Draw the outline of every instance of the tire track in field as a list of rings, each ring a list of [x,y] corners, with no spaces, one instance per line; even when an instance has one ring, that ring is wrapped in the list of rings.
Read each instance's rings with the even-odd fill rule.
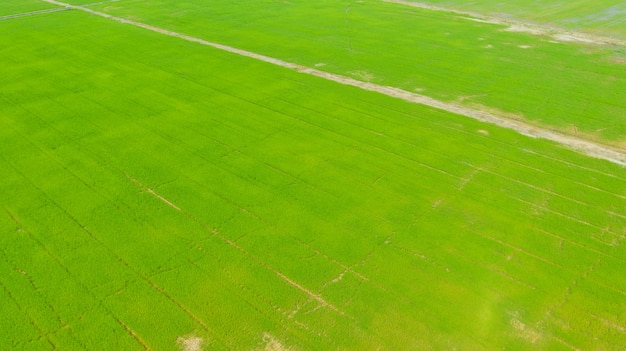
[[[72,5],[54,0],[41,0],[52,4],[82,11],[121,23],[127,24],[169,36],[211,47],[234,54],[251,58],[342,84],[359,88],[365,90],[379,93],[413,103],[424,105],[452,113],[465,116],[479,121],[495,125],[512,130],[529,137],[549,140],[588,156],[605,160],[626,167],[626,151],[580,139],[553,131],[536,127],[523,122],[501,117],[492,113],[434,99],[430,97],[403,90],[398,88],[361,81],[344,76],[289,62],[252,52],[186,35],[139,22],[118,17],[84,7]]]
[[[602,322],[607,326],[621,332],[621,333],[626,334],[626,325],[621,325],[615,322],[602,317],[595,314],[596,313],[589,312],[588,314],[592,317]]]
[[[600,256],[608,257],[615,260],[619,261],[622,263],[626,263],[626,259],[603,252],[597,249],[580,242],[576,241],[551,232],[541,228],[534,226],[532,228],[539,232],[557,239],[561,241],[561,247],[564,241],[565,242],[572,245],[580,248],[594,253]]]
[[[535,35],[542,35],[549,36],[558,41],[568,41],[586,44],[599,45],[611,45],[626,46],[626,41],[620,39],[596,35],[575,31],[553,26],[530,23],[519,20],[509,19],[504,19],[499,17],[486,15],[476,12],[456,10],[446,7],[405,0],[379,0],[383,2],[392,3],[414,7],[426,10],[455,14],[470,21],[475,21],[498,25],[503,25],[509,27],[509,31],[514,31],[523,32]]]

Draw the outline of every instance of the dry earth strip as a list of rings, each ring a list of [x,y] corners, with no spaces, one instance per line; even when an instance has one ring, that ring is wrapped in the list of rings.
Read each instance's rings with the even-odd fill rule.
[[[626,46],[626,41],[614,38],[607,37],[578,32],[552,26],[529,23],[517,20],[505,19],[497,17],[485,15],[473,12],[456,10],[445,7],[404,0],[382,0],[380,1],[410,6],[427,10],[451,13],[463,16],[470,20],[488,23],[492,24],[508,26],[510,31],[515,31],[538,35],[550,36],[557,41],[569,41],[589,44],[602,45],[613,45]]]

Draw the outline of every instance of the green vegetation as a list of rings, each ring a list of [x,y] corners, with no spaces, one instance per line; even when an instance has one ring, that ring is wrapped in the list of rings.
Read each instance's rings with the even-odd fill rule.
[[[247,0],[232,2],[213,2],[158,0],[127,0],[93,7],[104,12],[239,48],[332,72],[401,88],[448,101],[461,101],[466,105],[497,109],[538,124],[591,138],[618,143],[626,141],[626,65],[626,53],[624,49],[550,42],[552,38],[503,31],[507,27],[466,20],[456,15],[370,0],[362,2],[326,0],[302,1]]]
[[[553,24],[577,30],[583,30],[622,37],[626,37],[626,2],[619,0],[598,0],[592,1],[578,0],[565,2],[558,0],[512,0],[508,1],[490,0],[471,1],[449,0],[421,0],[417,2],[450,7],[454,9],[468,10],[498,16],[512,16],[516,18],[530,20],[540,23]]]
[[[17,14],[25,13],[25,12],[42,10],[46,9],[55,8],[55,6],[38,0],[19,0],[17,1],[4,1],[0,2],[0,17],[9,16]]]
[[[464,349],[472,350],[583,349],[620,350],[626,345],[626,279],[623,273],[626,254],[626,168],[583,156],[559,146],[463,117],[354,88],[81,12],[72,10],[0,21],[0,208],[0,349],[21,350],[164,350],[191,349],[201,338],[203,350],[365,350]],[[155,25],[164,20],[167,6],[191,6],[186,16],[162,25],[210,40],[217,36],[233,36],[225,43],[243,47],[305,63],[325,62],[341,73],[342,58],[331,62],[332,52],[296,35],[315,18],[334,18],[326,2],[318,2],[319,11],[301,6],[291,46],[282,46],[288,36],[249,37],[260,25],[236,16],[253,12],[232,6],[232,24],[219,27],[196,1],[156,2],[122,1],[102,6],[112,12],[123,11]],[[368,23],[384,37],[417,13],[411,9],[371,3],[375,9],[388,9],[390,16],[378,16],[388,27]],[[571,65],[577,64],[582,47],[546,43],[545,61],[558,54],[571,53]],[[595,52],[580,59],[598,58],[596,66],[618,77],[611,84],[624,84],[624,75]],[[579,92],[587,97],[602,89],[608,99],[617,99],[623,92],[593,87],[591,79]],[[357,62],[379,65],[392,54],[381,51],[375,60],[375,47]],[[458,20],[449,30],[470,33],[483,27]],[[441,66],[463,62],[441,52]],[[513,104],[538,98],[508,93]],[[254,2],[261,20],[270,2]],[[522,35],[490,31],[493,36],[523,39]],[[450,40],[450,45],[463,47],[467,37]],[[622,101],[610,100],[617,112],[626,109]],[[518,63],[508,78],[526,73]],[[425,26],[443,24],[436,18],[423,21]],[[386,72],[402,72],[391,60]],[[591,108],[602,112],[606,104],[597,101]],[[583,123],[583,114],[571,116],[573,123]],[[595,124],[623,123],[615,119]]]

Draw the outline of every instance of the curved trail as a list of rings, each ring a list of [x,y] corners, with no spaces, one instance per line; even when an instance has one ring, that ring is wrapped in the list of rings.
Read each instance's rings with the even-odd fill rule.
[[[580,139],[552,131],[532,126],[522,122],[502,117],[488,112],[434,99],[427,96],[414,93],[397,88],[370,83],[304,66],[248,51],[216,43],[123,18],[117,17],[81,6],[76,6],[53,0],[41,0],[49,3],[86,12],[122,23],[131,25],[159,33],[208,46],[239,55],[255,59],[328,80],[397,98],[410,102],[424,105],[509,129],[530,137],[549,140],[571,149],[592,157],[606,160],[626,167],[626,150],[615,149],[604,145]],[[382,0],[386,1],[401,2],[394,0]]]
[[[471,16],[467,20],[471,20],[493,24],[508,26],[510,31],[514,31],[525,32],[530,34],[550,36],[558,41],[567,41],[599,45],[611,45],[626,46],[626,41],[620,39],[595,35],[547,25],[535,24],[513,19],[505,19],[498,17],[486,15],[474,12],[456,10],[445,7],[404,0],[380,0],[383,2],[392,3],[414,7],[427,10],[451,13],[463,16]]]

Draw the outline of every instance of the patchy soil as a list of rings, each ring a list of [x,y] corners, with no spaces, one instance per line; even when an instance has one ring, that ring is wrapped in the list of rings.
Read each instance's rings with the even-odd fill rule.
[[[177,345],[181,351],[203,351],[202,345],[204,341],[202,338],[192,335],[182,336],[177,339]]]
[[[280,342],[277,338],[268,333],[264,333],[262,341],[263,347],[252,351],[297,351],[291,347],[287,347]]]
[[[557,27],[545,25],[533,24],[517,20],[505,19],[499,17],[489,16],[474,12],[454,10],[441,6],[430,5],[416,2],[400,0],[383,0],[381,1],[415,7],[428,10],[444,12],[456,14],[471,21],[508,26],[504,31],[517,32],[522,32],[534,35],[550,36],[557,41],[574,42],[596,45],[611,45],[626,46],[626,41],[614,38],[601,36],[580,32],[576,32]]]
[[[594,44],[596,43],[593,39],[573,33],[557,33],[552,36],[552,38],[558,41],[565,42],[577,42],[581,43]]]
[[[518,336],[533,344],[534,344],[541,338],[541,334],[536,330],[528,326],[514,317],[510,321],[511,324],[516,331]]]
[[[356,71],[348,72],[349,74],[358,79],[367,82],[372,82],[375,77],[372,73],[362,70],[358,70],[360,71]]]

